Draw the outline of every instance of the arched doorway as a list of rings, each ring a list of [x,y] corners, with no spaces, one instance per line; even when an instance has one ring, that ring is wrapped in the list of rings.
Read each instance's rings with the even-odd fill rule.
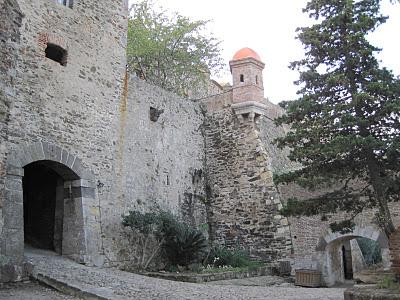
[[[24,144],[18,151],[11,152],[6,161],[5,192],[3,207],[3,229],[0,238],[0,254],[4,255],[12,262],[20,265],[24,260],[24,241],[40,248],[51,249],[80,263],[102,265],[104,261],[101,245],[100,207],[97,197],[95,179],[93,173],[84,165],[80,159],[65,149],[45,142],[41,141],[28,145]]]
[[[70,169],[64,165],[59,163],[47,160],[43,160],[30,163],[24,167],[23,187],[24,226],[24,240],[26,244],[36,248],[51,250],[56,252],[62,255],[62,247],[64,215],[64,199],[67,198],[64,194],[64,182],[79,179],[79,177]]]
[[[365,245],[359,244],[364,240],[371,241],[368,243],[374,243],[380,249],[381,265],[386,271],[390,266],[390,261],[388,241],[384,233],[379,228],[371,226],[362,228],[356,226],[353,232],[345,234],[335,233],[330,232],[320,238],[318,245],[316,249],[318,254],[319,268],[322,272],[323,280],[327,286],[331,286],[337,283],[343,283],[347,280],[353,279],[353,275],[363,271],[368,266],[364,252]]]

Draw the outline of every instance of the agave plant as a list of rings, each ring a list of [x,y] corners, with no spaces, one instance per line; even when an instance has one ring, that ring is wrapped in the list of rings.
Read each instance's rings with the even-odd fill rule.
[[[207,248],[207,241],[205,237],[202,232],[196,229],[190,227],[185,224],[181,223],[175,228],[175,234],[166,238],[163,247],[165,253],[169,260],[171,264],[176,265],[187,266],[201,259],[206,252]]]

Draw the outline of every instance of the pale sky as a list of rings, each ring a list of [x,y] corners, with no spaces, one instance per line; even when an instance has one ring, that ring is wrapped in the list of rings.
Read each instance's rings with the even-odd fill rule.
[[[310,22],[306,14],[301,13],[308,0],[200,0],[195,1],[185,0],[154,0],[161,6],[169,11],[177,12],[192,19],[212,20],[208,27],[213,36],[221,40],[222,56],[226,64],[226,71],[215,79],[220,82],[230,81],[230,75],[228,63],[236,51],[244,47],[249,47],[256,51],[266,65],[263,75],[264,81],[265,96],[275,104],[283,100],[291,100],[296,98],[297,87],[293,83],[298,77],[298,71],[291,71],[288,67],[290,62],[303,57],[303,48],[301,43],[295,39],[297,27],[303,26]],[[392,5],[386,0],[383,4],[382,12],[390,17],[388,21],[369,37],[372,44],[383,49],[378,58],[382,61],[382,65],[392,70],[395,75],[400,75],[400,43],[399,39],[400,23],[400,4]]]

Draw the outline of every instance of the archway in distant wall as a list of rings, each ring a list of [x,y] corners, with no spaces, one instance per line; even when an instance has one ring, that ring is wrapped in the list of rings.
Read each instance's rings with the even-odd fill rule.
[[[22,262],[24,255],[24,242],[38,248],[49,249],[71,258],[81,263],[101,265],[102,260],[100,245],[100,228],[98,216],[99,206],[96,196],[96,189],[94,177],[82,164],[81,160],[64,149],[44,142],[40,142],[23,147],[12,153],[7,159],[5,200],[3,209],[4,217],[3,234],[1,238],[1,252],[14,262]]]
[[[361,271],[365,266],[365,262],[357,241],[356,238],[364,238],[374,241],[379,244],[381,252],[383,268],[389,269],[390,265],[389,247],[386,235],[377,228],[373,226],[369,226],[364,228],[356,227],[352,233],[344,234],[330,232],[320,238],[318,245],[316,249],[319,257],[320,268],[325,284],[329,286],[333,285],[336,283],[342,283],[346,280],[353,279],[353,273]]]

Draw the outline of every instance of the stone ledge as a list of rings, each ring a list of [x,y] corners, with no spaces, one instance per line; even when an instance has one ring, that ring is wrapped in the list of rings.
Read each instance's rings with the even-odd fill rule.
[[[40,273],[34,273],[32,277],[39,282],[53,288],[58,291],[71,296],[78,297],[82,299],[105,300],[122,300],[127,299],[115,294],[112,290],[106,287],[104,288],[98,288],[94,287],[81,283],[74,282],[66,280],[59,280]]]
[[[4,264],[0,265],[0,283],[12,282],[16,282],[28,279],[32,272],[33,266],[31,263],[26,262],[19,264],[15,264],[11,262]]]
[[[141,275],[169,280],[185,282],[200,283],[208,282],[213,281],[235,279],[239,279],[252,277],[256,277],[268,275],[272,275],[272,268],[269,266],[262,266],[264,267],[250,268],[246,271],[236,272],[232,271],[219,273],[207,273],[203,274],[193,273],[171,273],[149,272],[141,273]]]
[[[377,288],[376,285],[361,285],[351,288],[347,289],[344,293],[344,300],[396,300],[400,300],[400,292],[398,291]]]

